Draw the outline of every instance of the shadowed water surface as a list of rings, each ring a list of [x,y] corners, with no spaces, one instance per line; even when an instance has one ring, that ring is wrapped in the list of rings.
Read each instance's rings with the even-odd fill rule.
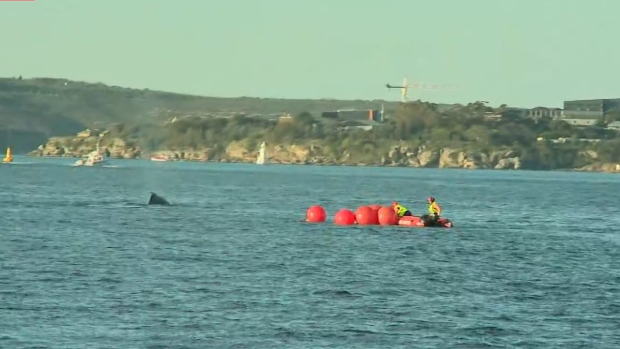
[[[618,177],[602,174],[434,170],[383,168],[298,167],[116,161],[112,168],[72,168],[68,159],[21,159],[16,164],[0,166],[0,227],[0,348],[514,348],[620,348],[620,241],[618,229],[620,206]],[[323,203],[331,217],[339,208],[400,200],[416,213],[423,213],[425,196],[435,195],[457,227],[449,231],[400,227],[339,227],[299,223],[308,205]],[[160,193],[175,205],[171,207],[145,207],[150,191]]]

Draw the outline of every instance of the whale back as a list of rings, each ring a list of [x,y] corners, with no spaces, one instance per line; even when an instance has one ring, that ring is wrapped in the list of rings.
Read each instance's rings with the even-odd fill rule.
[[[167,206],[171,204],[164,198],[160,196],[155,193],[151,193],[151,195],[149,199],[148,205],[163,205]]]

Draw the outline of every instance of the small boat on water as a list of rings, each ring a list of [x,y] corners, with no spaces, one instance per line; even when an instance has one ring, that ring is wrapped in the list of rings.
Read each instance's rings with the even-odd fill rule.
[[[3,159],[3,163],[12,163],[13,161],[12,152],[11,154],[11,149],[9,146],[6,151],[5,157]]]
[[[101,166],[109,164],[109,160],[106,155],[106,154],[100,151],[100,146],[99,141],[95,150],[87,154],[84,158],[77,160],[74,164],[74,166]]]
[[[151,161],[160,162],[165,162],[170,160],[171,159],[167,156],[162,154],[158,154],[160,155],[155,155],[150,158]]]

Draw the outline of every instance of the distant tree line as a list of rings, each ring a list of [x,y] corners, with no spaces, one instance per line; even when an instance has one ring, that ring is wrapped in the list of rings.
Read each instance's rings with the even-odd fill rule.
[[[488,114],[506,111],[506,105],[493,109],[480,102],[447,107],[425,102],[397,103],[384,103],[390,116],[385,122],[372,124],[373,128],[369,131],[352,127],[369,124],[348,120],[319,118],[321,111],[335,110],[346,106],[358,109],[377,109],[381,101],[296,100],[249,98],[212,98],[153,91],[146,89],[134,89],[49,78],[28,79],[0,78],[0,129],[15,129],[33,131],[40,135],[55,136],[70,135],[86,128],[109,127],[114,135],[139,141],[148,150],[178,148],[210,148],[222,153],[231,141],[244,142],[248,148],[255,149],[263,140],[273,144],[319,144],[325,156],[340,158],[346,152],[353,161],[376,162],[397,144],[405,144],[411,147],[424,146],[437,149],[449,147],[470,150],[490,151],[510,149],[519,154],[525,168],[556,169],[577,167],[588,161],[584,152],[595,151],[600,162],[620,162],[620,143],[618,132],[605,129],[606,124],[620,119],[620,111],[613,111],[593,127],[574,127],[562,121],[545,118],[536,120],[505,112],[501,119],[493,120],[487,118]],[[295,117],[281,121],[250,116],[254,114],[276,114],[289,112]],[[209,117],[209,111],[224,111],[241,114],[230,118]],[[600,142],[581,142],[580,139],[596,139]],[[567,138],[565,143],[550,141],[559,138]],[[180,116],[176,122],[166,123],[174,116]]]
[[[498,119],[487,119],[488,107],[475,103],[439,112],[437,106],[431,103],[416,102],[404,104],[392,112],[393,116],[382,123],[376,123],[370,131],[345,128],[353,122],[340,120],[322,120],[307,112],[299,113],[290,120],[276,121],[248,117],[241,115],[230,118],[214,118],[210,119],[186,118],[164,126],[147,128],[135,127],[116,132],[122,137],[132,137],[140,140],[146,149],[212,148],[222,153],[230,142],[243,141],[249,149],[256,149],[262,140],[272,144],[321,144],[325,156],[340,157],[346,152],[356,161],[376,162],[397,144],[405,144],[411,147],[424,145],[428,148],[449,148],[490,152],[501,150],[513,150],[521,157],[523,168],[540,169],[553,169],[572,168],[585,165],[588,160],[584,152],[590,150],[597,152],[601,162],[620,162],[620,140],[618,132],[599,126],[585,127],[575,127],[563,121],[546,118],[536,119],[518,116],[509,116]],[[600,142],[588,142],[581,139],[596,139]]]

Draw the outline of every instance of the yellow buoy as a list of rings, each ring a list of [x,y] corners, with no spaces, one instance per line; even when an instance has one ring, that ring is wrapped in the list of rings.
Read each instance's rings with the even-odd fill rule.
[[[3,163],[9,163],[13,162],[13,160],[10,147],[8,147],[6,151],[6,154],[3,160]]]

